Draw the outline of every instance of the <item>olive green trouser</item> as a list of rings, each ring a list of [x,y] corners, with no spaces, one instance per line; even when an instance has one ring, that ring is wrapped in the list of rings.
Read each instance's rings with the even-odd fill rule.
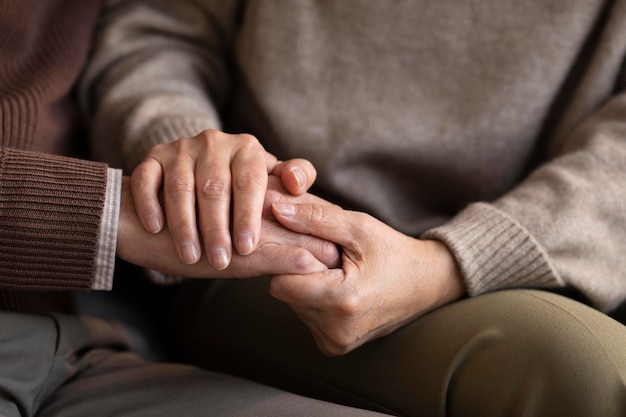
[[[231,372],[306,395],[405,416],[542,416],[626,416],[626,328],[620,323],[576,301],[547,292],[528,290],[503,291],[460,301],[436,310],[386,337],[369,343],[344,356],[327,358],[318,352],[307,330],[284,305],[269,297],[267,279],[204,282],[191,282],[181,291],[173,312],[172,323],[181,354],[199,366]]]
[[[132,351],[133,337],[122,327],[112,322],[84,317],[58,315],[40,316],[0,312],[0,416],[43,417],[186,417],[201,416],[214,417],[227,416],[240,417],[327,416],[368,417],[380,414],[306,398],[245,380],[180,364],[151,362],[143,359]]]

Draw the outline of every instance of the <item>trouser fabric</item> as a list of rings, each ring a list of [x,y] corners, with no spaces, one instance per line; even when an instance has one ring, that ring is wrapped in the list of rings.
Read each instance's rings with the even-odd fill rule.
[[[202,367],[219,369],[315,397],[406,416],[626,416],[626,329],[622,324],[579,302],[548,292],[532,290],[515,290],[496,292],[456,302],[427,314],[392,334],[371,342],[342,357],[328,357],[319,353],[309,332],[287,307],[269,296],[267,279],[189,283],[180,293],[172,318],[180,352],[186,359]]]
[[[0,415],[11,417],[85,417],[114,416],[118,417],[225,416],[247,417],[258,416],[343,416],[368,417],[380,414],[307,398],[242,379],[181,364],[152,362],[142,358],[132,351],[133,336],[117,323],[96,318],[61,315],[31,315],[0,312]]]

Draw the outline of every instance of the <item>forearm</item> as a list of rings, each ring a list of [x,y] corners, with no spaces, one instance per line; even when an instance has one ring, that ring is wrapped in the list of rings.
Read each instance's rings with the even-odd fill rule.
[[[44,154],[0,148],[0,253],[0,287],[23,290],[50,290],[91,289],[95,267],[95,259],[107,186],[107,169],[103,164]]]
[[[103,14],[99,32],[97,33],[93,56],[81,83],[81,104],[90,121],[93,146],[98,158],[131,171],[154,145],[183,137],[193,136],[203,130],[220,128],[218,110],[227,95],[230,72],[223,63],[224,40],[221,35],[230,23],[233,6],[226,6],[224,15],[220,15],[202,2],[181,3],[165,1],[110,1]]]
[[[624,97],[618,97],[571,134],[561,152],[534,172],[516,188],[491,204],[475,204],[470,206],[449,223],[426,233],[425,237],[440,239],[450,247],[458,261],[470,294],[474,295],[498,289],[520,287],[542,288],[573,287],[590,299],[596,307],[608,311],[626,297],[626,273],[623,267],[623,254],[626,247],[626,215],[622,196],[626,195],[626,146],[623,140],[626,116],[626,105]]]

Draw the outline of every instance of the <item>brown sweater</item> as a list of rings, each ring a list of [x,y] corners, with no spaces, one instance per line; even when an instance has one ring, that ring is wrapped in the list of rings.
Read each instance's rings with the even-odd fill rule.
[[[597,308],[609,311],[626,299],[626,97],[621,94],[626,43],[626,1],[576,0],[558,3],[544,0],[514,1],[345,0],[330,2],[266,0],[235,1],[121,1],[106,15],[97,54],[85,80],[84,101],[93,116],[96,149],[104,159],[131,169],[154,144],[193,134],[206,127],[254,133],[279,158],[302,157],[310,159],[320,172],[315,191],[349,208],[366,211],[407,234],[440,239],[454,252],[471,295],[512,287],[569,288],[583,293]]]
[[[106,189],[106,165],[64,157],[76,150],[77,114],[70,94],[87,56],[94,23],[100,6],[96,0],[10,0],[0,2],[0,290],[0,308],[13,310],[36,309],[36,306],[25,306],[21,291],[47,290],[89,289],[93,280],[95,256]]]

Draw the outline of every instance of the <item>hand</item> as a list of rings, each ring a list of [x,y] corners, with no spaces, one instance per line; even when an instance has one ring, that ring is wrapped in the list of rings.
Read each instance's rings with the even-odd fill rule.
[[[309,275],[283,275],[271,277],[270,291],[274,297],[288,304],[310,329],[321,352],[330,355],[344,354],[370,340],[388,334],[430,310],[459,298],[466,292],[456,262],[446,247],[438,241],[419,240],[400,233],[367,214],[349,211],[327,204],[295,204],[275,203],[272,209],[279,222],[293,231],[318,237],[337,243],[343,250],[341,269],[331,269]]]
[[[183,263],[178,258],[169,228],[165,227],[159,234],[152,234],[144,229],[136,213],[133,198],[130,189],[130,178],[124,176],[122,190],[120,216],[118,231],[117,256],[134,264],[165,273],[191,278],[244,278],[270,274],[306,274],[320,271],[339,265],[340,258],[337,248],[334,244],[315,237],[295,233],[286,229],[276,222],[271,211],[271,204],[280,201],[300,201],[317,202],[322,201],[308,193],[298,197],[289,195],[281,186],[279,178],[271,176],[268,183],[268,190],[265,197],[261,226],[261,237],[257,250],[246,257],[235,253],[231,262],[227,268],[220,270],[213,268],[204,255],[194,264]]]
[[[316,173],[311,163],[302,159],[280,162],[263,148],[256,138],[250,135],[232,135],[213,130],[207,130],[192,138],[183,138],[170,143],[156,146],[132,173],[132,192],[140,222],[148,232],[157,233],[164,227],[165,217],[180,260],[188,265],[198,262],[201,257],[199,230],[210,265],[215,269],[222,270],[228,266],[233,256],[230,230],[231,222],[231,198],[232,202],[232,234],[236,250],[243,255],[253,252],[259,243],[261,228],[261,219],[269,172],[281,177],[287,190],[297,196],[307,191],[315,179]],[[159,193],[162,187],[166,217],[162,212]]]

